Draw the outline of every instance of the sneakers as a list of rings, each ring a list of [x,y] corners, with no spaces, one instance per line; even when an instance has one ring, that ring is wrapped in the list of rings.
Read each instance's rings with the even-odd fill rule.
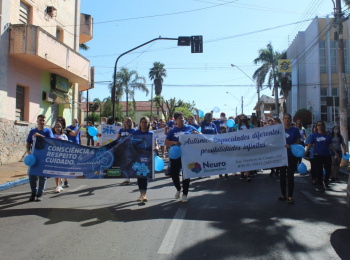
[[[180,191],[176,191],[176,193],[174,197],[175,199],[179,199],[180,195]]]
[[[323,191],[326,189],[322,186],[318,186],[316,189],[316,191]]]
[[[30,202],[33,202],[35,200],[36,194],[34,193],[32,193],[29,199]]]
[[[55,190],[56,193],[59,193],[64,190],[63,189],[61,186],[57,186]]]
[[[251,182],[252,179],[248,176],[247,178],[247,182]]]
[[[146,196],[144,194],[142,197],[142,201],[144,202],[148,202],[148,200]]]
[[[41,194],[37,196],[36,201],[43,201],[43,195]]]
[[[188,195],[183,195],[182,198],[182,202],[185,203],[188,201],[187,196]]]
[[[63,187],[65,188],[69,188],[70,186],[68,182],[69,181],[65,181]]]

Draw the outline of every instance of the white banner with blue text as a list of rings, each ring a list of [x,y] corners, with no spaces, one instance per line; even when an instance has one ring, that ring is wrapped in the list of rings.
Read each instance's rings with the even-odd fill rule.
[[[180,138],[182,155],[181,156],[183,173],[185,179],[189,178],[200,177],[229,173],[240,172],[284,166],[288,165],[288,157],[287,153],[284,128],[282,124],[270,126],[250,129],[235,132],[216,135],[195,134],[189,135],[181,135]]]

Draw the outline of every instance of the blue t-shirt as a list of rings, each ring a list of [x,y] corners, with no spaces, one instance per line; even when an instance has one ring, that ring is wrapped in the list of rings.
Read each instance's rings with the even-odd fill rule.
[[[81,131],[79,129],[79,134],[78,132],[77,136],[74,137],[74,136],[67,135],[69,141],[71,141],[71,142],[79,144],[80,143],[79,140],[79,136],[81,135]],[[76,132],[77,131],[79,127],[77,126],[73,127],[71,124],[70,126],[66,127],[72,131]]]
[[[152,135],[155,133],[153,131],[143,132],[140,130],[136,130],[131,134],[136,135]]]
[[[132,128],[130,129],[125,129],[121,128],[118,133],[119,135],[120,133],[120,140],[121,140],[126,137],[130,135],[131,134],[133,134],[136,130]]]
[[[33,128],[35,129],[30,130],[29,134],[27,138],[26,142],[32,144],[33,142],[33,137],[35,133],[38,133],[46,137],[53,138],[54,138],[54,136],[51,130],[52,129],[46,128],[42,129],[44,130],[38,130],[37,128]]]
[[[314,148],[312,145],[309,150],[310,155],[309,156],[310,159],[313,159],[314,157]],[[308,145],[310,143],[311,137],[312,134],[309,134],[306,139],[305,144]]]
[[[200,126],[196,124],[192,124],[191,126],[193,126],[197,131],[200,127]]]
[[[171,128],[174,126],[174,121],[172,120],[167,122],[167,126]]]
[[[298,128],[294,127],[290,127],[289,129],[285,129],[286,144],[287,143],[289,145],[295,144],[300,137],[300,133]],[[288,156],[293,156],[293,155],[290,148],[287,149]]]
[[[192,125],[184,125],[184,126],[180,128],[176,127],[172,128],[168,133],[166,139],[170,141],[174,141],[178,142],[179,140],[179,136],[182,135],[186,134],[190,134],[194,131],[196,131],[196,130]]]
[[[202,121],[201,126],[201,132],[204,134],[218,134],[216,125],[212,122],[208,123],[206,121]]]
[[[217,131],[217,133],[221,133],[221,126],[225,126],[225,125],[224,121],[219,119],[220,120],[215,120],[212,122],[216,125]]]
[[[314,154],[317,155],[323,156],[327,156],[331,155],[329,145],[332,144],[332,137],[328,134],[329,135],[320,134],[317,132],[316,132],[311,135],[310,142],[312,144],[314,144]]]

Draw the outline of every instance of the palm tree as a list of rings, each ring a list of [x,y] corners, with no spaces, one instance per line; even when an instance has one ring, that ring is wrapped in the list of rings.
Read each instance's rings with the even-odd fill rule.
[[[80,44],[79,45],[79,49],[82,50],[87,51],[89,48],[89,46],[84,43]]]
[[[253,79],[257,80],[258,87],[262,87],[263,81],[264,83],[268,74],[268,85],[269,87],[273,86],[275,90],[276,108],[276,113],[279,114],[278,99],[278,75],[277,70],[278,64],[278,60],[286,56],[286,53],[281,53],[274,51],[271,43],[269,43],[265,49],[259,49],[259,55],[254,61],[255,64],[262,63],[261,67],[256,70],[253,75]]]
[[[163,76],[164,77],[166,77],[166,69],[163,67],[166,66],[162,63],[158,62],[154,62],[153,64],[153,68],[150,69],[149,73],[149,77],[152,81],[153,80],[155,87],[155,92],[156,96],[160,95],[162,91]]]
[[[144,92],[148,95],[149,91],[147,87],[146,86],[146,80],[144,77],[140,77],[137,72],[137,71],[134,70],[130,71],[126,68],[122,68],[117,74],[117,89],[116,93],[125,93],[126,95],[126,115],[128,118],[128,105],[129,97],[131,97],[133,101],[134,107],[135,108],[136,107],[136,103],[134,98],[135,92],[136,90],[140,90]]]

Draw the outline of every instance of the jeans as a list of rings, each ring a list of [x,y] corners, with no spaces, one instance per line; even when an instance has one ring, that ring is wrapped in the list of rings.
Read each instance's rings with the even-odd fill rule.
[[[310,170],[311,174],[312,180],[316,180],[317,179],[317,175],[316,168],[317,167],[316,164],[314,157],[312,160],[310,157],[309,161],[310,159],[311,168],[311,172]]]
[[[31,175],[29,175],[29,181],[32,193],[34,194],[41,195],[44,193],[45,188],[47,180],[47,177]],[[39,185],[37,190],[37,181],[39,177]]]
[[[336,151],[338,155],[338,158],[335,158],[335,156],[332,156],[332,161],[331,172],[332,172],[331,176],[332,178],[336,178],[338,177],[339,169],[342,157],[342,152],[340,151]]]
[[[317,182],[319,187],[323,187],[323,182],[328,185],[330,174],[331,176],[331,155],[327,156],[323,156],[317,155],[315,154],[314,158],[316,166]],[[323,167],[325,170],[325,176],[323,176]]]
[[[148,178],[137,178],[138,185],[140,192],[145,193],[147,192],[148,180]]]
[[[94,141],[92,136],[88,135],[87,136],[87,146],[90,146],[90,142],[91,142],[91,146],[94,146]]]
[[[175,187],[179,192],[181,189],[180,180],[180,176],[179,176],[181,168],[182,168],[181,158],[177,158],[179,159],[170,159],[171,164],[170,169],[170,174],[172,178]],[[185,195],[187,196],[189,188],[190,180],[191,179],[184,179],[183,182],[183,195]]]
[[[288,178],[288,197],[293,197],[294,185],[294,173],[296,169],[298,160],[295,156],[288,156],[288,166],[280,167],[280,185],[282,196],[286,196],[286,187],[287,183],[286,182]]]

